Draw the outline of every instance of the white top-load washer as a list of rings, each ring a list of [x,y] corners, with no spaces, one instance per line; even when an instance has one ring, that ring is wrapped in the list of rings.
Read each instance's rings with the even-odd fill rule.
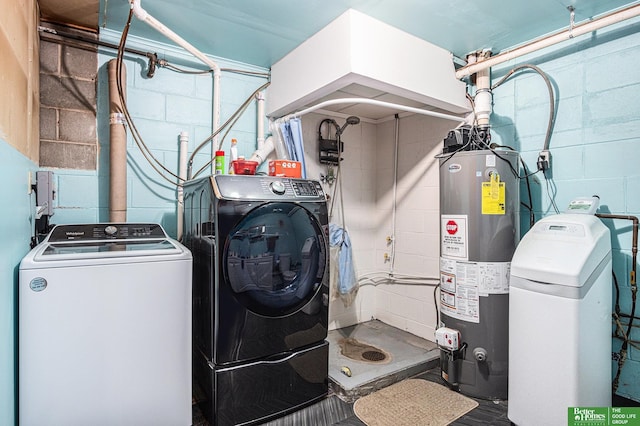
[[[177,426],[192,424],[191,353],[191,320],[192,256],[185,247],[168,237],[159,224],[93,224],[89,225],[59,225],[21,261],[19,275],[19,425],[30,425],[164,425]]]
[[[581,407],[607,407],[611,405],[611,362],[612,262],[610,232],[600,219],[590,214],[569,213],[546,217],[539,221],[522,239],[516,250],[511,263],[509,312],[509,363],[508,418],[517,425],[567,425],[569,409]]]

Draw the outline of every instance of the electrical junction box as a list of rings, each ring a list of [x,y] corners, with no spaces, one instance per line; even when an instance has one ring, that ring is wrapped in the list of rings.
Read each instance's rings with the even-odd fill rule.
[[[459,349],[461,340],[460,332],[450,328],[442,327],[437,329],[435,333],[436,344],[442,349],[454,351]]]
[[[302,178],[301,169],[301,163],[297,161],[285,160],[271,160],[269,164],[268,172],[269,176],[285,177],[296,178]]]
[[[55,193],[54,186],[53,172],[49,171],[36,171],[36,203],[38,207],[38,214],[43,215],[52,216],[54,213],[53,207],[54,193]]]

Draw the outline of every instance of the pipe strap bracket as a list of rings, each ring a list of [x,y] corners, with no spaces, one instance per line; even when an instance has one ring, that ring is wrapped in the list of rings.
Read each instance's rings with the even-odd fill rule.
[[[109,119],[110,125],[126,125],[126,120],[124,114],[115,112],[110,114]]]

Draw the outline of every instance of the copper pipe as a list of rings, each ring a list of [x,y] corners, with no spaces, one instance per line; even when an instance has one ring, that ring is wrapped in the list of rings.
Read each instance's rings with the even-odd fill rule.
[[[638,235],[638,218],[634,216],[628,215],[596,214],[597,217],[602,218],[613,219],[630,220],[633,222],[632,243],[632,269],[630,275],[630,285],[632,300],[632,305],[626,332],[620,323],[617,308],[613,315],[618,329],[624,335],[622,336],[623,342],[619,354],[618,365],[618,369],[612,385],[614,394],[619,386],[619,381],[622,369],[627,358],[627,351],[635,315],[637,291],[636,278],[637,249]]]

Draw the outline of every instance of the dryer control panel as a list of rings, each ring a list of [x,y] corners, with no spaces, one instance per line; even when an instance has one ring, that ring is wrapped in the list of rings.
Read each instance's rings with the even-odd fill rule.
[[[239,175],[216,175],[211,177],[214,188],[221,198],[227,199],[260,200],[269,201],[273,200],[280,201],[291,200],[322,201],[326,200],[324,191],[321,185],[318,181],[302,179],[265,176]]]

